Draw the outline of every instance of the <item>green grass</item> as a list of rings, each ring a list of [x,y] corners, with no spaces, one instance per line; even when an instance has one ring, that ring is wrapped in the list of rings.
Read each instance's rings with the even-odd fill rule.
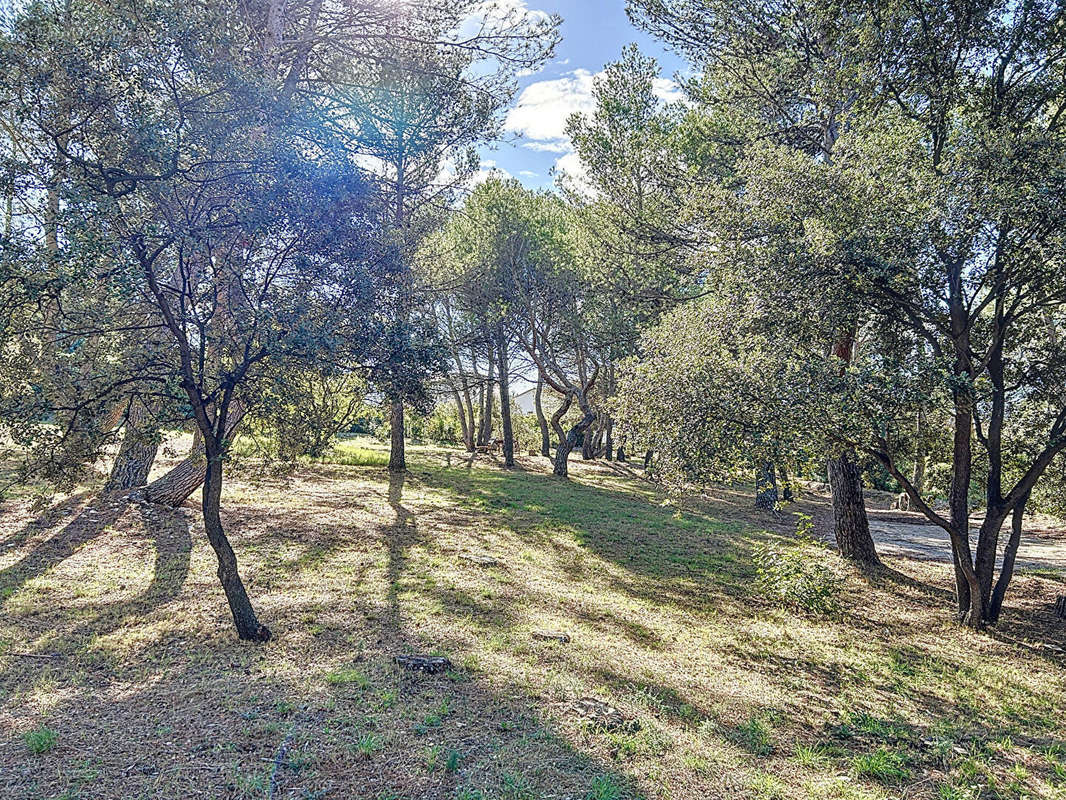
[[[41,726],[25,733],[23,739],[25,745],[30,752],[34,754],[43,754],[49,752],[56,746],[58,739],[57,733],[53,730],[45,726]]]
[[[854,757],[852,761],[852,768],[859,777],[868,777],[883,783],[898,783],[907,779],[911,775],[907,763],[907,757],[902,753],[881,747],[874,751]]]

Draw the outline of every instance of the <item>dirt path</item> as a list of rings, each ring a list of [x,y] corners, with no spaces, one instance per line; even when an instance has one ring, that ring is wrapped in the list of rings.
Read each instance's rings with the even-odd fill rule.
[[[880,552],[918,559],[946,563],[950,563],[950,549],[946,532],[939,527],[928,522],[920,514],[895,511],[869,510],[871,533]],[[1049,519],[1038,516],[1026,519],[1016,564],[1020,569],[1053,569],[1066,571],[1066,530]],[[971,543],[976,548],[977,527],[971,527]],[[1007,537],[1008,530],[1005,526],[1001,539],[1001,548]],[[980,524],[979,518],[974,523]]]

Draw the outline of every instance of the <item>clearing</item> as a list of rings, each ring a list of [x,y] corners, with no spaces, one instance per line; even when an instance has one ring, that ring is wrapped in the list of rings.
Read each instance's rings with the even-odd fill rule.
[[[849,573],[838,612],[816,617],[776,606],[756,593],[751,553],[757,543],[790,541],[798,510],[825,524],[825,500],[807,498],[776,518],[755,513],[747,495],[722,489],[702,498],[673,502],[621,465],[575,462],[569,483],[548,475],[546,460],[527,458],[512,473],[481,457],[469,466],[462,454],[419,450],[404,480],[351,456],[277,476],[236,469],[223,499],[224,518],[260,616],[277,637],[265,647],[237,642],[194,503],[171,513],[120,497],[75,494],[41,513],[23,499],[6,503],[0,526],[0,796],[7,798],[420,798],[530,800],[537,798],[892,798],[1066,797],[1066,679],[1063,668],[1066,626],[1051,613],[1055,596],[1066,592],[1066,574],[1056,569],[1020,569],[1001,625],[990,635],[961,630],[950,621],[949,576],[943,565],[886,551],[890,569],[871,582]],[[435,676],[403,671],[393,657],[405,652],[446,655],[453,668]],[[582,714],[595,706],[594,697],[612,708],[606,727]],[[567,633],[569,643],[533,638],[539,629]]]

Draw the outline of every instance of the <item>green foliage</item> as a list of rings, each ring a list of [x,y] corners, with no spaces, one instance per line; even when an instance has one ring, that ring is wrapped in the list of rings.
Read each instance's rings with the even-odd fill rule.
[[[771,755],[774,751],[770,727],[765,717],[753,715],[730,730],[728,734],[730,739],[754,755],[763,757]]]
[[[622,789],[614,778],[609,775],[601,775],[594,778],[586,796],[586,800],[620,800],[623,796]]]
[[[51,751],[57,743],[58,737],[56,732],[46,726],[42,726],[24,733],[23,740],[28,750],[35,754],[42,754]]]
[[[817,614],[831,613],[839,607],[839,597],[844,585],[844,579],[827,548],[813,542],[801,542],[794,544],[759,543],[753,549],[753,561],[756,571],[756,586],[763,595],[783,606],[794,608]]]
[[[911,775],[906,755],[898,751],[890,750],[884,747],[880,747],[873,752],[856,756],[852,761],[852,766],[856,774],[861,777],[869,777],[884,783],[898,783],[907,779]]]

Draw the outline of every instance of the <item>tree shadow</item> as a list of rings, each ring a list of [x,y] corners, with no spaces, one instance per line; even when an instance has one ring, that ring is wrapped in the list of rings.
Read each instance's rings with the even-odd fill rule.
[[[37,546],[16,562],[0,571],[0,598],[8,597],[29,581],[43,574],[74,554],[85,545],[97,538],[126,512],[130,503],[129,492],[116,493],[102,493],[86,505],[75,517],[52,536]],[[16,539],[27,531],[31,531],[23,540],[33,533],[46,529],[66,511],[77,505],[65,502],[61,511],[51,510],[17,534]]]

